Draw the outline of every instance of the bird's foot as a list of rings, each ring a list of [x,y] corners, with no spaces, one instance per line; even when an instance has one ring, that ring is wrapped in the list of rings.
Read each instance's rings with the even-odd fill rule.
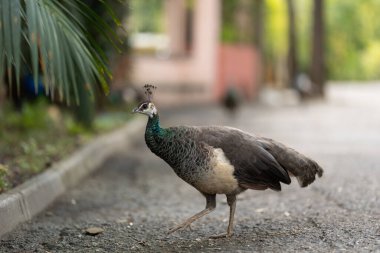
[[[211,239],[227,238],[230,238],[233,234],[233,232],[226,232],[228,233],[217,234],[219,235],[215,235],[208,237]]]
[[[173,227],[169,229],[170,230],[166,233],[169,234],[174,233],[176,231],[180,229],[183,229],[188,227],[191,231],[192,230],[191,227],[191,223],[193,222],[186,222],[182,223],[179,225]]]

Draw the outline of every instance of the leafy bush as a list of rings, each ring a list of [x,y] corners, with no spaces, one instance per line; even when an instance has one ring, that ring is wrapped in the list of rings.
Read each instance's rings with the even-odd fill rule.
[[[10,108],[5,108],[6,112],[0,116],[1,124],[5,127],[9,129],[19,129],[23,130],[42,129],[48,128],[52,123],[47,112],[47,102],[41,99],[34,103],[25,103],[22,108],[20,112],[17,113]]]
[[[48,104],[43,100],[35,103],[25,103],[21,111],[14,111],[9,104],[2,107],[0,113],[0,193],[15,187],[34,175],[40,173],[71,153],[79,146],[85,143],[92,138],[96,134],[111,130],[118,126],[124,125],[131,115],[123,109],[123,113],[115,111],[111,113],[105,113],[98,117],[95,122],[95,128],[90,131],[74,121],[73,117],[66,113],[61,111],[57,106]]]
[[[6,177],[8,173],[8,171],[7,167],[1,164],[0,165],[0,193],[5,190],[5,189],[7,186],[7,182]]]

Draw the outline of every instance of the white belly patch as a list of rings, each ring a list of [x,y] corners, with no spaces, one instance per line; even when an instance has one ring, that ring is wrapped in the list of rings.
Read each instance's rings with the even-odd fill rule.
[[[229,161],[222,150],[218,148],[219,149],[214,149],[213,153],[213,157],[211,162],[212,166],[211,165],[212,169],[210,170],[197,182],[196,186],[200,191],[211,194],[229,194],[234,192],[239,188],[238,183],[236,179],[233,175],[234,167]]]

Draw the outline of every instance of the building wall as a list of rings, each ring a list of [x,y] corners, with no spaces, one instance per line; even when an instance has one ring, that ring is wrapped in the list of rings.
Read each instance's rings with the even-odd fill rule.
[[[223,98],[228,90],[232,88],[238,92],[242,98],[250,100],[256,96],[258,91],[258,79],[261,68],[259,61],[259,56],[257,51],[252,45],[221,45],[220,44],[217,63],[218,62],[217,80],[215,86],[215,96],[219,99]]]
[[[136,85],[141,86],[146,83],[154,84],[159,87],[156,97],[157,102],[161,104],[186,103],[207,102],[216,98],[213,94],[217,75],[217,59],[219,40],[220,14],[221,1],[217,0],[194,0],[193,38],[192,50],[188,54],[177,55],[173,54],[167,58],[163,57],[159,58],[154,56],[136,56],[133,58],[132,75],[131,81]],[[184,25],[182,20],[176,20],[180,17],[174,13],[183,13],[184,3],[177,3],[185,0],[176,0],[177,4],[166,4],[166,8],[168,27],[168,34],[173,33],[175,37],[171,42],[172,51],[181,50],[181,46],[174,43],[183,43],[180,37],[178,39],[178,31],[181,31]],[[165,0],[169,3],[174,0]]]

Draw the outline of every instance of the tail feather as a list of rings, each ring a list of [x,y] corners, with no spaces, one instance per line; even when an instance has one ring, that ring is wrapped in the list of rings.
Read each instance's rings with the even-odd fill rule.
[[[298,182],[301,187],[305,187],[309,185],[315,181],[316,176],[317,174],[320,178],[323,174],[323,169],[314,161],[305,157],[306,158],[308,163],[306,167],[294,169],[295,168],[287,168],[290,172],[292,174],[297,178]]]
[[[286,146],[271,139],[264,138],[260,141],[263,144],[264,148],[268,150],[282,167],[288,171],[290,175],[296,177],[301,187],[305,187],[309,185],[315,181],[316,175],[320,178],[323,174],[323,169],[313,160]]]

